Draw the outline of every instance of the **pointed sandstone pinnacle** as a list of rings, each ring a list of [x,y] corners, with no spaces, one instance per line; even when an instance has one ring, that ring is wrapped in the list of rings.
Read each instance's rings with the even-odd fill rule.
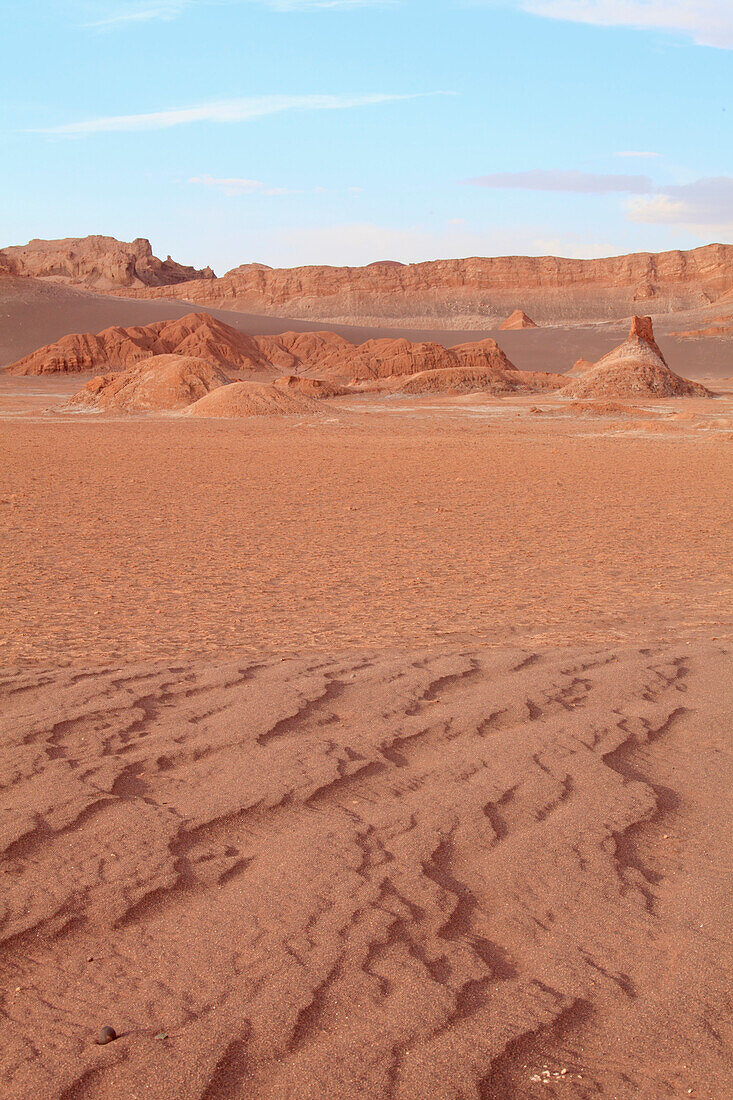
[[[539,327],[522,309],[516,309],[505,319],[499,327],[501,331]]]
[[[629,336],[624,342],[601,358],[595,365],[580,372],[574,369],[575,380],[563,387],[563,396],[575,398],[654,397],[711,396],[710,391],[702,385],[680,377],[671,370],[655,340],[651,316],[633,316]]]

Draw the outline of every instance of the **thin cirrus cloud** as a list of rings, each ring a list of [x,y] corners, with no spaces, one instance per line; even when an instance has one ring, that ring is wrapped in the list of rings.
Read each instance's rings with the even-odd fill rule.
[[[713,227],[726,234],[733,230],[733,177],[726,176],[702,178],[685,184],[660,184],[643,175],[599,174],[577,171],[547,170],[533,170],[513,173],[496,173],[464,181],[470,185],[488,188],[596,195],[609,194],[627,194],[626,217],[633,222],[649,224],[672,224],[694,228]]]
[[[616,157],[623,158],[642,158],[647,159],[654,158],[658,158],[661,154],[651,151],[619,151],[612,154]]]
[[[627,207],[627,218],[634,222],[650,224],[673,224],[693,226],[713,226],[729,232],[733,231],[733,177],[707,177],[682,185],[669,185],[657,188],[655,194],[650,196],[639,196],[630,200]]]
[[[725,49],[733,49],[733,5],[730,0],[510,0],[514,6],[528,13],[552,19],[610,27],[628,27],[643,30],[655,30],[678,34],[692,39],[696,44]]]
[[[159,130],[188,124],[204,122],[227,124],[243,122],[291,111],[344,110],[447,94],[442,92],[404,94],[380,93],[357,95],[267,95],[207,103],[189,107],[129,115],[106,116],[48,127],[36,128],[26,132],[56,135],[79,136],[103,133]]]
[[[191,177],[188,183],[202,185],[211,189],[219,191],[229,197],[248,195],[276,196],[297,194],[301,192],[281,187],[273,187],[263,182],[246,178],[232,177],[217,178],[209,175]]]
[[[103,29],[121,28],[125,26],[161,21],[171,21],[196,8],[215,5],[241,3],[257,4],[276,12],[293,12],[343,10],[361,7],[391,6],[397,0],[131,0],[125,3],[94,5],[93,12],[83,24],[86,28]]]
[[[472,186],[500,189],[513,189],[550,192],[570,192],[592,194],[603,194],[617,192],[639,194],[648,193],[655,189],[649,177],[638,175],[600,174],[569,170],[531,170],[522,172],[506,173],[496,173],[473,178],[462,182]]]

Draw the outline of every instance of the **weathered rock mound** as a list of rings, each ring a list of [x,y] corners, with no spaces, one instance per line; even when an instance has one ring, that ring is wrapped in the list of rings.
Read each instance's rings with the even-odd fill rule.
[[[120,370],[151,355],[178,354],[202,358],[229,371],[276,375],[300,375],[308,372],[324,379],[343,381],[353,378],[358,381],[418,373],[424,370],[453,368],[461,366],[484,370],[515,368],[495,342],[490,339],[449,348],[433,343],[413,343],[405,339],[384,338],[354,345],[333,332],[302,333],[288,332],[275,336],[249,336],[205,313],[191,313],[180,319],[127,328],[112,327],[98,334],[86,333],[67,336],[30,354],[7,368],[11,374],[26,375]]]
[[[200,279],[181,285],[130,291],[137,296],[171,297],[221,308],[327,322],[433,328],[485,328],[502,323],[519,299],[535,322],[593,322],[626,317],[635,311],[635,302],[643,298],[657,314],[706,307],[733,289],[733,246],[714,244],[684,252],[646,253],[587,260],[552,257],[509,257],[445,260],[400,266],[383,263],[360,268],[315,266],[279,270],[252,263],[238,267],[217,279]]]
[[[28,355],[7,368],[10,374],[30,375],[124,369],[134,363],[154,355],[176,354],[202,358],[216,365],[235,371],[254,370],[274,371],[275,367],[261,350],[257,339],[246,335],[205,313],[191,313],[179,319],[123,328],[116,326],[107,329],[98,334],[86,333],[67,336]]]
[[[230,380],[224,372],[204,360],[188,356],[172,355],[152,356],[120,372],[95,377],[70,399],[64,407],[70,410],[142,412],[178,410],[190,405],[210,393],[229,384]]]
[[[321,412],[322,407],[318,401],[300,394],[289,393],[274,385],[241,381],[210,393],[184,410],[184,415],[205,418],[224,418],[231,419],[258,416],[280,416],[316,413]]]
[[[428,394],[463,394],[481,392],[500,394],[508,393],[539,392],[558,389],[565,384],[565,376],[558,375],[510,370],[484,370],[466,367],[427,371],[413,375],[394,387],[398,392],[415,395]]]
[[[0,271],[13,275],[50,278],[99,290],[134,289],[170,286],[193,280],[214,278],[214,274],[209,267],[203,270],[179,264],[168,257],[164,262],[154,255],[149,241],[141,238],[129,243],[105,236],[91,236],[84,238],[71,238],[59,240],[45,240],[35,239],[23,246],[13,246],[0,250]]]
[[[324,399],[347,395],[351,392],[347,387],[340,386],[327,380],[295,375],[287,375],[275,380],[273,385],[287,393],[301,394],[314,399]]]
[[[490,339],[475,343],[464,344],[449,348],[433,343],[412,343],[403,339],[370,340],[356,349],[350,360],[354,382],[421,373],[427,371],[438,371],[458,368],[485,372],[489,371],[514,370],[513,365],[496,343]]]
[[[499,327],[503,331],[533,328],[538,327],[535,322],[520,309],[516,309],[505,319]]]
[[[682,378],[670,370],[654,338],[651,318],[634,316],[629,336],[625,342],[605,356],[564,388],[562,395],[575,398],[653,397],[712,396],[710,391],[702,385]]]

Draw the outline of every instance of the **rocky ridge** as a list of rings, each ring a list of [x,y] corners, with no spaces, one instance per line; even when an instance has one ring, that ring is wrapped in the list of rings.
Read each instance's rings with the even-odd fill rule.
[[[35,239],[22,246],[13,246],[0,250],[0,274],[53,279],[98,290],[137,289],[170,286],[193,280],[214,279],[214,273],[210,268],[200,269],[179,264],[169,256],[164,261],[155,256],[148,239],[140,238],[128,243],[106,236],[92,236],[84,238],[70,238],[58,240]]]
[[[408,265],[376,264],[361,268],[315,266],[276,270],[261,264],[245,264],[216,279],[206,278],[179,285],[133,291],[135,296],[175,298],[219,308],[327,322],[420,327],[484,328],[501,325],[519,298],[536,323],[587,323],[631,316],[641,300],[656,314],[706,307],[733,291],[733,246],[713,244],[685,252],[645,253],[588,260],[553,257],[506,257],[441,260]]]

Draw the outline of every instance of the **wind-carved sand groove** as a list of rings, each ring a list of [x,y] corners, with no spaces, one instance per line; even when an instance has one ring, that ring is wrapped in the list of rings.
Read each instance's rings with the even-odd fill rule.
[[[282,1100],[532,1100],[539,1096],[657,1098],[688,1094],[720,1100],[729,1086],[730,1026],[725,1022],[724,883],[714,872],[732,830],[705,808],[726,791],[725,716],[730,709],[731,660],[723,645],[599,652],[483,650],[366,651],[328,658],[297,657],[252,664],[199,662],[4,674],[0,762],[0,962],[4,993],[0,1016],[0,1092],[10,1100],[32,1096],[80,1100],[122,1097]],[[101,1023],[112,1022],[123,1037],[102,1049],[89,1041]],[[683,1017],[684,1034],[669,1023]]]

